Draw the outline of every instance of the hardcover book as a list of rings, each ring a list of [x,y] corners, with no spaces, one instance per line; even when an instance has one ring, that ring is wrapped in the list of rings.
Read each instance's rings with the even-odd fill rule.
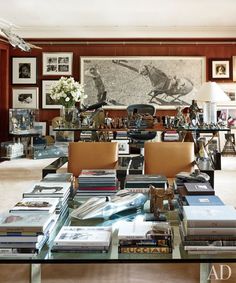
[[[116,170],[114,169],[96,169],[86,170],[84,169],[79,176],[79,178],[84,178],[82,177],[89,178],[87,177],[92,178],[96,177],[103,178],[116,178]]]
[[[27,213],[19,213],[15,213],[11,212],[13,213],[3,214],[5,215],[0,215],[0,231],[3,232],[32,232],[43,233],[54,219],[54,217],[52,214],[46,213],[41,214],[37,213],[31,213],[33,212]]]
[[[186,195],[185,198],[186,204],[192,206],[203,206],[220,205],[224,205],[224,204],[221,199],[217,196],[213,195],[204,195],[206,196],[200,195]]]
[[[24,211],[28,212],[33,211],[45,211],[49,213],[51,213],[55,212],[56,208],[59,203],[59,198],[24,198],[14,206],[10,211],[10,212],[15,211],[19,211],[23,212]]]
[[[60,198],[64,197],[69,194],[71,185],[69,182],[44,182],[40,182],[35,184],[28,190],[30,191],[25,192],[23,195],[24,198],[29,197],[33,197],[31,198],[38,197],[49,197],[56,198],[60,197]]]
[[[71,182],[73,178],[73,174],[71,173],[50,173],[46,175],[42,180],[44,182]]]
[[[169,223],[167,222],[153,222],[149,221],[151,222],[125,222],[119,227],[118,234],[118,239],[120,240],[133,239],[155,239],[156,236],[165,235],[171,235],[171,227]]]
[[[218,205],[214,206],[183,206],[183,207],[184,223],[185,221],[187,227],[236,227],[236,211],[234,207],[229,205]]]
[[[112,233],[112,228],[110,227],[105,227],[85,226],[63,226],[60,231],[56,237],[54,241],[54,245],[59,246],[72,246],[77,247],[75,246],[81,247],[79,246],[94,247],[107,247],[110,245]]]
[[[203,195],[201,194],[208,195],[213,195],[215,194],[214,190],[208,181],[204,183],[184,183],[184,187],[186,190],[186,195]]]

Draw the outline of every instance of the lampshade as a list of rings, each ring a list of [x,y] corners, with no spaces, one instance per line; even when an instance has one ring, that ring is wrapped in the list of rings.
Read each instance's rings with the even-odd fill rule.
[[[199,101],[208,102],[217,102],[230,101],[230,99],[225,93],[219,86],[217,83],[213,82],[205,82],[200,88],[195,97],[195,100]]]

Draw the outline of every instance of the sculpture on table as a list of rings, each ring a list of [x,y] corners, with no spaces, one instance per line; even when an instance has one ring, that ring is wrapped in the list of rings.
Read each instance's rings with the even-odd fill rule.
[[[186,123],[185,117],[182,111],[181,107],[177,107],[176,110],[177,111],[176,115],[174,119],[174,126],[177,127],[184,127]]]
[[[201,110],[198,106],[196,100],[192,100],[192,103],[189,108],[189,114],[192,127],[193,126],[197,126],[198,122],[198,113],[202,112],[201,111]]]
[[[158,219],[160,215],[160,212],[164,210],[164,200],[168,200],[168,210],[172,210],[173,208],[172,200],[174,197],[174,191],[170,188],[164,189],[166,188],[157,188],[151,185],[150,188],[150,212],[154,213],[154,214]]]

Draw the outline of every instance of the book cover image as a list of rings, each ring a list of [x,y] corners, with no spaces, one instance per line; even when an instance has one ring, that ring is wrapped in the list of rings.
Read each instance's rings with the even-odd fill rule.
[[[115,179],[116,175],[116,170],[114,169],[92,169],[90,170],[82,170],[81,175],[80,173],[79,178],[88,177],[114,177]]]
[[[210,183],[184,183],[184,185],[186,189],[188,194],[214,194],[214,190],[211,186]]]
[[[57,183],[51,182],[41,182],[34,184],[30,189],[30,190],[24,193],[24,197],[31,195],[32,196],[40,196],[49,195],[58,195],[62,196],[66,194],[70,189],[71,185],[69,182],[61,182]]]
[[[59,199],[57,198],[24,198],[13,207],[10,211],[47,211],[50,213],[54,212],[59,202]]]

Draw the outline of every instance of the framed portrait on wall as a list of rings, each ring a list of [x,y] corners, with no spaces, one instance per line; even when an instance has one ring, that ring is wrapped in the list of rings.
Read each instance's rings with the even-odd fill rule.
[[[50,97],[50,92],[51,86],[58,80],[42,80],[42,108],[47,109],[59,109],[63,107],[60,105]]]
[[[125,108],[131,104],[152,104],[158,108],[175,108],[178,106],[186,106],[190,105],[197,91],[206,79],[206,66],[205,57],[199,56],[192,57],[180,56],[137,56],[107,57],[103,56],[99,57],[82,57],[80,59],[80,82],[85,85],[85,93],[88,96],[86,100],[89,105],[101,102],[106,100],[109,108]]]
[[[13,57],[12,60],[12,84],[36,84],[37,68],[37,64],[36,66],[37,61],[36,57]]]
[[[228,96],[230,99],[230,101],[228,102],[223,102],[217,104],[219,105],[230,105],[228,106],[232,105],[236,106],[236,83],[218,83],[218,84],[222,89]]]
[[[72,75],[72,74],[73,52],[49,52],[47,53],[43,53],[43,75],[68,75],[68,76]]]
[[[230,79],[231,77],[231,63],[229,59],[212,59],[210,60],[211,74],[211,78],[214,79]]]
[[[233,63],[233,81],[236,81],[236,56],[233,56],[233,60],[232,65]]]
[[[38,107],[38,87],[21,87],[17,88],[15,86],[12,90],[12,108],[22,108],[37,109]]]

